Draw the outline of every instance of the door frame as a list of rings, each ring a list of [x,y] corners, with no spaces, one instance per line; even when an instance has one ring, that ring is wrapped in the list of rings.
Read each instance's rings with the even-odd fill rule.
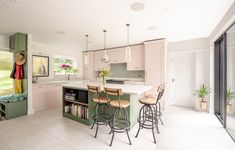
[[[218,105],[219,102],[221,97],[220,96],[221,93],[219,93],[219,98],[218,95],[214,94],[214,113],[215,115],[224,127],[225,128],[226,128],[226,124],[227,106],[226,96],[227,88],[227,41],[226,37],[227,37],[226,33],[225,33],[217,39],[214,43],[214,79],[214,91],[219,90],[219,92],[223,92],[223,98],[224,108],[222,109],[223,111],[223,115],[222,113],[223,120],[218,113],[219,113],[220,109]],[[219,61],[216,57],[216,51],[217,46],[216,45],[221,42],[222,39],[224,43],[223,49],[224,51],[224,56],[222,61],[224,61],[224,72],[216,67],[221,64],[220,56],[220,52],[219,55]],[[224,76],[223,79],[219,76],[216,76],[221,73],[223,73]],[[219,84],[222,84],[223,86],[225,88],[221,90],[223,91],[220,91],[221,85]],[[217,66],[216,63],[218,60],[219,62],[219,64]],[[217,84],[218,86],[218,87],[216,86]],[[222,80],[222,83],[221,82]],[[219,89],[216,89],[217,88]]]

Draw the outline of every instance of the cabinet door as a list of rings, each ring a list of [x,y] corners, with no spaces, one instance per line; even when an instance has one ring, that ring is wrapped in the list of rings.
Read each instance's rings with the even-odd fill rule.
[[[112,49],[107,51],[107,53],[110,59],[109,63],[111,64],[120,63],[125,63],[126,61],[126,53],[125,48],[115,48],[117,49]]]
[[[104,54],[104,51],[98,51],[94,52],[94,71],[101,71],[104,69],[102,68],[108,67],[109,68],[110,67],[109,64],[102,61],[102,58]]]
[[[32,92],[32,100],[33,104],[32,102],[34,112],[38,112],[39,111],[44,110],[46,105],[45,104],[45,92],[44,88],[46,88],[42,85],[33,85]]]
[[[62,85],[60,84],[47,84],[46,89],[46,97],[45,101],[46,105],[46,109],[55,108],[62,106]]]
[[[131,47],[131,51],[130,56],[131,54],[130,61],[127,62],[127,70],[143,70],[145,69],[144,56],[145,55],[144,52],[144,45],[136,45],[138,46],[133,46]]]
[[[27,35],[23,33],[17,33],[15,34],[9,37],[11,38],[9,39],[10,41],[9,43],[10,51],[16,51],[14,52],[21,51],[26,51],[27,49]]]

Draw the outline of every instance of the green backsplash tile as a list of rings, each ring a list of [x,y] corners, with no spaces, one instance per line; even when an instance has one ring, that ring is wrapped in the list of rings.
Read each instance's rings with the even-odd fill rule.
[[[144,70],[136,71],[127,71],[127,64],[125,63],[122,63],[118,64],[111,64],[111,77],[126,78],[144,78]]]

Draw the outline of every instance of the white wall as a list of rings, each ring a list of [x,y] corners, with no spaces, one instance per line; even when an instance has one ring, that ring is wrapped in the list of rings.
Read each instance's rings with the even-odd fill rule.
[[[3,50],[8,50],[9,48],[9,36],[0,35],[0,49]]]
[[[61,48],[55,47],[45,44],[34,42],[33,47],[32,55],[38,55],[49,56],[49,64],[50,68],[49,77],[42,77],[38,79],[41,80],[45,80],[62,79],[66,79],[66,76],[62,75],[54,75],[53,70],[53,57],[56,55],[68,57],[71,57],[77,59],[77,66],[80,70],[78,77],[82,77],[82,59],[83,59],[82,55],[82,51],[80,50],[73,50]]]
[[[200,87],[201,83],[202,84],[210,85],[210,59],[209,42],[208,38],[197,38],[199,39],[184,40],[186,41],[170,42],[168,45],[168,53],[169,53],[168,57],[170,56],[170,54],[175,53],[190,53],[194,54],[195,58],[194,61],[195,59],[194,65],[195,63],[195,71],[194,69],[195,75],[195,80],[190,82],[195,85],[195,89],[192,90],[194,90]],[[198,110],[199,110],[199,100],[196,98],[192,100],[195,100],[195,109]],[[168,76],[168,82],[170,82],[170,73]],[[170,64],[170,59],[168,58],[168,64]],[[208,105],[209,103],[209,97],[207,97],[208,101]],[[169,68],[169,67],[170,66],[166,67]]]

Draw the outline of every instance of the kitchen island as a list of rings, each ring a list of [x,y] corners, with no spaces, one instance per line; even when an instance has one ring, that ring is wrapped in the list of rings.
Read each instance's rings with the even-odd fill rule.
[[[71,119],[90,126],[92,123],[92,118],[95,108],[95,104],[92,100],[92,95],[88,92],[87,85],[100,86],[102,90],[104,87],[111,88],[117,88],[122,89],[123,93],[123,94],[120,99],[127,100],[128,100],[130,104],[129,108],[127,109],[129,116],[129,120],[131,124],[131,129],[137,122],[137,118],[139,114],[138,114],[140,107],[139,98],[144,96],[144,93],[152,89],[152,86],[140,85],[118,84],[109,84],[103,85],[100,83],[84,81],[79,81],[75,82],[71,82],[67,84],[63,85],[63,116],[67,118]],[[104,93],[99,93],[99,95],[104,95]],[[110,98],[115,99],[115,96]]]

